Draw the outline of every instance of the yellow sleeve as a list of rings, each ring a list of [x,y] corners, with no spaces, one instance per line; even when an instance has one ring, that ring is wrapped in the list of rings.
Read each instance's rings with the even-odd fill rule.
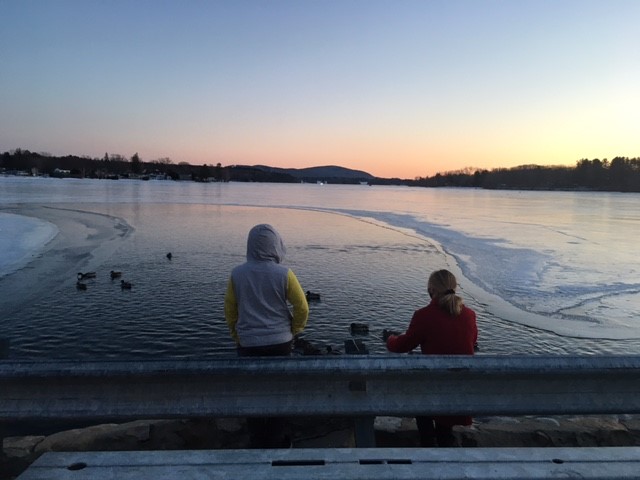
[[[309,311],[309,309],[305,294],[297,278],[291,269],[289,269],[287,283],[287,300],[293,305],[292,334],[295,335],[303,331],[307,323]]]
[[[225,317],[231,336],[238,345],[239,342],[236,327],[238,319],[238,307],[231,277],[228,282],[224,303]]]

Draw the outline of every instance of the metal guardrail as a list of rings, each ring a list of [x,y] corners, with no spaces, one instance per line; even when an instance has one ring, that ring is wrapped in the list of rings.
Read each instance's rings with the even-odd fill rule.
[[[0,423],[7,422],[55,419],[94,420],[118,420],[150,418],[272,416],[338,416],[371,417],[378,415],[412,416],[418,414],[460,414],[485,415],[640,413],[640,356],[535,356],[531,357],[505,356],[342,356],[271,358],[224,358],[208,361],[102,361],[98,362],[58,361],[44,363],[7,360],[0,361]]]
[[[181,478],[199,479],[290,480],[457,480],[463,479],[486,480],[558,479],[575,478],[595,480],[636,480],[640,471],[640,447],[562,448],[531,448],[432,449],[416,448],[353,449],[220,450],[188,451],[104,452],[51,452],[43,454],[18,480],[104,479],[135,480]]]

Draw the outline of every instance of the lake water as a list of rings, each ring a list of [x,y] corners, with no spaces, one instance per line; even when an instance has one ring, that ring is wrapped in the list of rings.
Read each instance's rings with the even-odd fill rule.
[[[342,348],[352,322],[368,323],[370,334],[361,338],[373,354],[386,353],[380,337],[383,328],[405,329],[413,311],[427,303],[426,280],[432,269],[449,268],[458,276],[462,298],[478,315],[481,354],[619,354],[640,352],[640,274],[637,267],[635,235],[640,221],[639,194],[571,192],[534,192],[304,184],[208,183],[121,180],[117,181],[0,177],[0,288],[1,336],[11,339],[11,358],[47,359],[52,358],[204,358],[236,354],[224,321],[223,298],[230,269],[244,261],[247,231],[256,223],[271,223],[283,234],[288,251],[285,263],[295,271],[304,289],[321,293],[322,301],[310,304],[310,319],[303,336],[320,347]],[[86,280],[87,290],[76,290],[77,271],[96,271],[96,279]],[[119,270],[134,288],[124,291],[109,275],[110,270]]]

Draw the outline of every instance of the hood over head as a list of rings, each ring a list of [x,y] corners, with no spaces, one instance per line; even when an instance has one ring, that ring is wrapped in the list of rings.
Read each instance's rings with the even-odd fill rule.
[[[248,261],[252,260],[257,261],[272,261],[276,263],[281,263],[284,259],[286,253],[286,249],[280,234],[270,224],[260,224],[253,227],[248,234],[247,247],[247,252],[246,256]]]

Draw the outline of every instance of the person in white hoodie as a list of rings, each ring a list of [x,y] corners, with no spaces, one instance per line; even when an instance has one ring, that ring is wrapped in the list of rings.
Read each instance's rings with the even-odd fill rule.
[[[236,343],[239,356],[287,356],[291,354],[294,336],[303,331],[307,323],[309,308],[304,291],[292,270],[281,264],[287,251],[280,235],[270,224],[258,224],[251,229],[248,236],[246,262],[234,268],[229,279],[224,304],[226,321],[232,337]],[[284,435],[284,418],[251,418],[247,420],[253,448],[281,448],[289,442]]]

